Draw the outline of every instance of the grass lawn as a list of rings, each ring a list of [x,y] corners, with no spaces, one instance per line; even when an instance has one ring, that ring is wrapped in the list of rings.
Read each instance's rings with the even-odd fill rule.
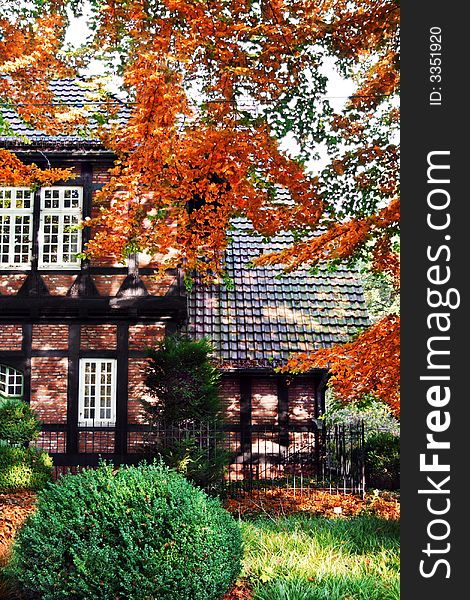
[[[334,518],[314,517],[304,514],[277,518],[273,519],[265,516],[242,522],[243,535],[245,542],[244,577],[253,588],[253,600],[399,600],[399,525],[397,520],[388,520],[372,516],[340,517]]]

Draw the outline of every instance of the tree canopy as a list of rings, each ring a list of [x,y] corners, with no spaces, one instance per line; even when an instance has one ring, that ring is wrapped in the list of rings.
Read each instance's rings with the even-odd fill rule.
[[[295,233],[296,244],[281,253],[260,256],[259,264],[281,262],[289,270],[326,260],[334,266],[338,261],[370,260],[373,271],[389,274],[398,290],[399,266],[396,239],[399,224],[398,121],[397,95],[399,82],[399,8],[397,0],[99,0],[37,0],[22,7],[5,7],[0,15],[0,95],[3,102],[13,106],[26,121],[49,132],[85,126],[85,113],[72,106],[53,106],[47,84],[52,77],[72,76],[92,58],[102,61],[108,73],[119,76],[122,100],[109,99],[107,117],[97,124],[95,133],[117,156],[110,182],[96,195],[102,211],[92,223],[96,232],[88,245],[87,254],[111,253],[118,257],[144,250],[161,257],[161,270],[182,265],[187,273],[197,272],[204,282],[224,275],[224,251],[228,243],[232,217],[245,215],[265,237],[287,228]],[[379,396],[398,413],[398,315],[389,315],[344,347],[293,358],[288,367],[298,370],[329,364],[335,384],[348,401],[366,392]],[[356,88],[341,110],[332,109],[325,64],[332,56],[343,76],[353,80]],[[63,45],[68,19],[88,9],[90,34],[80,49],[72,51]],[[113,125],[113,115],[123,102],[130,115],[125,124]],[[326,166],[312,170],[312,159],[319,147],[328,158]],[[281,202],[276,191],[281,187],[289,191],[291,202]],[[294,151],[282,151],[281,141],[288,138]]]

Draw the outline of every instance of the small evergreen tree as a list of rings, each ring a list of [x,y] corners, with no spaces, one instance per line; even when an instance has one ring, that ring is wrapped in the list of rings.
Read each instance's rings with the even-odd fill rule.
[[[155,348],[147,350],[150,361],[146,378],[146,384],[151,394],[155,398],[154,402],[144,402],[144,407],[149,416],[167,422],[181,422],[186,420],[208,422],[215,421],[220,411],[220,401],[218,388],[220,376],[210,359],[212,348],[206,339],[194,340],[186,336],[167,336]]]
[[[219,392],[220,374],[211,361],[212,347],[206,339],[196,340],[181,335],[165,337],[155,348],[148,350],[149,362],[146,379],[147,386],[153,401],[142,401],[143,407],[152,429],[148,445],[153,453],[160,455],[168,466],[174,468],[194,483],[209,491],[219,491],[228,454],[222,449],[222,435],[219,428],[221,407]]]

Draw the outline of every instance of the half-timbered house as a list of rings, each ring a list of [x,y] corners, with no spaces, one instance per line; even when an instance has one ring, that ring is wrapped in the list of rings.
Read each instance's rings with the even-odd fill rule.
[[[22,187],[0,187],[0,397],[20,397],[31,403],[44,425],[39,445],[53,454],[56,464],[70,465],[96,462],[98,455],[128,462],[138,453],[145,427],[142,418],[140,400],[144,395],[145,350],[167,333],[179,330],[211,340],[222,371],[221,391],[227,427],[243,433],[244,444],[250,446],[253,432],[269,425],[284,446],[289,444],[292,431],[310,426],[323,412],[327,372],[320,370],[294,377],[276,373],[275,369],[290,353],[338,343],[368,323],[362,290],[354,273],[342,267],[332,274],[321,268],[315,276],[304,269],[279,278],[279,267],[248,268],[248,262],[262,250],[283,248],[291,241],[289,234],[281,234],[268,243],[255,234],[246,221],[237,220],[225,261],[235,287],[195,285],[190,295],[185,292],[179,270],[169,271],[159,281],[152,276],[157,265],[132,255],[125,266],[107,258],[84,260],[77,257],[90,237],[90,230],[72,227],[94,212],[93,195],[106,181],[115,156],[96,140],[66,135],[51,136],[26,127],[12,111],[5,111],[12,133],[0,139],[0,145],[11,150],[26,163],[33,162],[42,167],[72,167],[77,177],[68,182],[33,190]],[[72,80],[57,81],[52,85],[58,101],[78,105],[87,102],[83,88]]]

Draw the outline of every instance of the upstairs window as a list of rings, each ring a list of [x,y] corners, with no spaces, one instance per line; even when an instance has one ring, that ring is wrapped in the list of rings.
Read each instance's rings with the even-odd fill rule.
[[[22,266],[26,267],[30,265],[31,260],[34,192],[28,188],[21,188],[1,187],[0,192],[0,266],[5,268]]]
[[[77,268],[80,264],[80,259],[76,256],[81,250],[81,231],[78,227],[82,217],[83,191],[82,187],[46,187],[41,189],[41,213],[39,233],[39,268]]]
[[[80,359],[79,411],[79,425],[84,426],[114,426],[116,418],[116,359]]]
[[[23,374],[19,371],[6,365],[0,364],[0,398],[23,398]]]

